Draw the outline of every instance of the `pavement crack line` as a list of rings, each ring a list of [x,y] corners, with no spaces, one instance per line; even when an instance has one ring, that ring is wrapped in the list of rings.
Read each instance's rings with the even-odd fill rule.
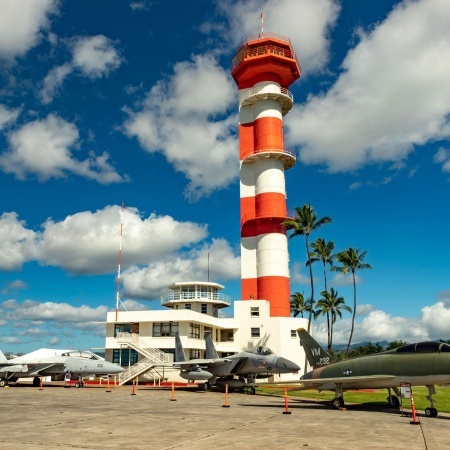
[[[166,448],[166,450],[177,449],[175,448],[181,447],[188,444],[198,443],[208,438],[212,437],[238,429],[244,428],[254,424],[258,424],[277,417],[276,413],[258,420],[249,421],[239,426],[234,426],[209,434],[187,442],[177,444]]]

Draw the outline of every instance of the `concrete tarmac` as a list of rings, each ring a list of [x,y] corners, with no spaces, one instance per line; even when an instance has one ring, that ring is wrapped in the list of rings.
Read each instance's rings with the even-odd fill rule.
[[[223,392],[204,392],[175,388],[175,402],[170,388],[138,387],[133,396],[131,386],[112,387],[108,393],[106,386],[87,386],[81,389],[65,387],[51,383],[40,390],[31,386],[13,386],[0,389],[0,450],[75,449],[119,449],[190,450],[226,448],[233,449],[302,448],[315,449],[450,449],[450,414],[439,413],[438,418],[429,418],[419,413],[420,425],[410,425],[411,418],[402,416],[400,411],[387,408],[347,404],[347,410],[334,410],[329,403],[289,397],[288,410],[292,414],[282,414],[285,410],[284,398],[268,396],[231,393],[228,398],[228,407],[222,407],[227,403]]]

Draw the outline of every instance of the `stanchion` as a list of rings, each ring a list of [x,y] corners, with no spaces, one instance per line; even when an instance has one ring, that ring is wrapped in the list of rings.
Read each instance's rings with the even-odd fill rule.
[[[110,379],[108,375],[107,380],[107,388],[106,392],[110,393],[111,392],[110,385]]]
[[[174,382],[172,382],[172,394],[171,401],[176,401],[175,396]]]
[[[135,379],[133,379],[132,384],[132,391],[131,395],[136,395],[135,390]]]
[[[225,404],[221,406],[227,408],[231,407],[230,406],[228,400],[228,384],[226,384],[225,387]]]
[[[43,383],[42,376],[40,376],[40,385],[39,390],[43,390]]]
[[[420,424],[420,422],[417,418],[415,407],[412,390],[411,391],[411,399],[412,417],[413,421],[410,421],[410,424],[416,424],[414,425]]]
[[[288,405],[288,401],[287,390],[285,387],[284,392],[285,407],[285,411],[283,411],[283,414],[291,414],[291,412],[289,410]]]

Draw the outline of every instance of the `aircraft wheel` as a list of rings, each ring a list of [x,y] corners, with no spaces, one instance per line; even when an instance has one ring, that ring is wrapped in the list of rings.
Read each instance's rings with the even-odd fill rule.
[[[425,409],[425,415],[428,417],[437,417],[438,413],[437,409],[435,408],[431,408],[429,407]]]
[[[254,386],[251,386],[250,389],[250,393],[251,395],[255,395],[256,394],[256,390]]]
[[[6,380],[4,379],[0,379],[0,387],[4,387],[8,384]]]
[[[333,400],[333,405],[336,409],[340,409],[340,408],[344,407],[344,399],[342,397],[338,397]]]
[[[34,377],[33,380],[33,386],[38,387],[40,386],[40,378],[38,377]]]
[[[400,402],[397,396],[393,395],[387,398],[389,405],[395,408],[398,408],[400,406]]]
[[[206,381],[203,385],[203,389],[204,391],[208,391],[210,389],[210,385],[209,382]]]
[[[83,385],[79,382],[76,382],[75,388],[76,387],[77,388],[81,388],[82,386]]]

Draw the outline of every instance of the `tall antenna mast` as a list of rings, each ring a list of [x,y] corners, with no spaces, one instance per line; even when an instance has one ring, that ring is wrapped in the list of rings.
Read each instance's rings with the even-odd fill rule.
[[[210,279],[210,256],[208,252],[208,280],[207,280],[209,283]]]
[[[261,20],[261,36],[264,32],[264,26],[263,13],[260,13],[260,17],[259,15],[258,20]]]
[[[121,278],[121,270],[122,248],[122,234],[123,226],[124,206],[124,202],[122,202],[121,212],[120,219],[120,235],[119,242],[118,265],[118,271],[117,280],[116,297],[115,322],[118,322],[118,317],[119,303],[126,309],[122,302],[120,298]]]

